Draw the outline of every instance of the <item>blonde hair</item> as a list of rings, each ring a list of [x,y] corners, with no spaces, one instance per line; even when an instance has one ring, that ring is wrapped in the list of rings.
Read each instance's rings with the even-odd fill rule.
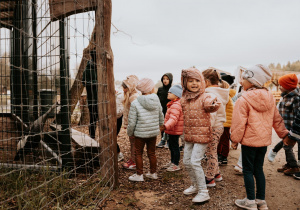
[[[227,89],[231,88],[230,87],[230,85],[228,84],[229,83],[223,80],[222,79],[219,86],[222,88]]]

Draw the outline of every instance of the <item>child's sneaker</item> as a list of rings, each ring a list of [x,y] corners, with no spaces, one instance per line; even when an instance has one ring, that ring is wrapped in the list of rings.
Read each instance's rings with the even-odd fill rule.
[[[122,152],[121,152],[119,153],[118,154],[118,161],[122,161],[124,158],[124,156]]]
[[[298,172],[299,172],[299,168],[297,167],[292,167],[294,168],[290,168],[284,171],[284,174],[287,175],[292,175]]]
[[[166,169],[170,167],[172,164],[172,162],[170,162],[166,164],[162,167],[165,168],[166,168]]]
[[[180,152],[184,152],[184,146],[180,146],[179,149],[180,147]]]
[[[133,175],[129,177],[130,182],[131,181],[135,181],[140,182],[144,181],[143,174],[139,175],[137,174],[133,174]]]
[[[286,170],[292,168],[287,164],[284,165],[280,168],[277,169],[278,172],[284,172]]]
[[[155,147],[162,148],[164,147],[166,142],[164,141],[166,140],[161,140],[157,146]]]
[[[207,187],[215,187],[216,185],[215,180],[213,179],[210,180],[206,178],[206,183]]]
[[[192,202],[199,203],[204,202],[210,199],[210,197],[208,193],[208,190],[201,190],[192,200]]]
[[[193,185],[183,191],[183,194],[188,195],[189,195],[193,194],[198,193],[198,188],[195,186]]]
[[[293,176],[295,179],[299,179],[300,181],[300,172],[296,172],[298,173],[293,174]]]
[[[256,199],[255,202],[256,200],[257,208],[260,210],[268,210],[267,204],[265,200]]]
[[[221,174],[216,174],[214,180],[218,182],[222,181],[222,177]]]
[[[234,167],[234,171],[238,173],[239,174],[243,174],[243,171],[241,166],[237,165]]]
[[[236,205],[241,208],[251,210],[257,210],[257,205],[255,200],[250,200],[246,198],[242,199],[237,199],[235,202]]]
[[[268,155],[268,160],[271,162],[273,162],[275,158],[275,156],[278,154],[275,152],[273,152],[273,149],[271,149]]]
[[[219,165],[227,165],[228,162],[227,157],[225,157],[221,155],[218,157],[218,161]]]
[[[150,174],[152,173],[148,172],[149,173],[145,174],[146,177],[152,179],[158,179],[157,173]]]
[[[126,169],[135,170],[136,168],[136,164],[130,159],[125,163],[124,162],[123,167]]]
[[[171,165],[171,166],[167,168],[167,171],[172,172],[177,171],[182,169],[178,166],[174,164]]]

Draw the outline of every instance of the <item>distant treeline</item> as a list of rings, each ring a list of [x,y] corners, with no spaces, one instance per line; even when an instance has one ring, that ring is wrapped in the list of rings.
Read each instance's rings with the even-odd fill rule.
[[[300,60],[296,61],[291,63],[290,60],[286,65],[282,65],[279,63],[276,65],[275,63],[271,63],[269,66],[270,69],[280,70],[287,71],[293,71],[300,72]]]

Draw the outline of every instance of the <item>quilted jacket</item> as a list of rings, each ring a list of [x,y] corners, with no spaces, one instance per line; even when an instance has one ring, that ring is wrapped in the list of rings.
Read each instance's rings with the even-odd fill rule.
[[[231,139],[233,142],[240,143],[247,146],[254,147],[260,147],[267,146],[271,144],[272,131],[272,127],[274,128],[277,134],[280,138],[284,138],[288,134],[288,130],[286,129],[282,118],[279,113],[277,107],[276,109],[275,101],[272,94],[268,90],[264,89],[252,89],[244,92],[240,98],[236,102],[233,112],[233,116],[231,128]]]
[[[133,136],[141,138],[149,138],[157,136],[160,132],[159,126],[163,125],[164,121],[164,117],[162,112],[162,108],[158,96],[155,94],[150,94],[148,95],[144,95],[140,96],[135,100],[131,104],[129,113],[128,118],[128,123],[127,132],[128,136]]]
[[[212,131],[210,119],[210,113],[218,110],[220,103],[217,98],[213,98],[205,92],[205,83],[204,78],[202,74],[198,69],[194,68],[189,68],[191,69],[182,70],[182,75],[181,80],[183,91],[181,102],[183,112],[184,120],[184,139],[186,142],[197,143],[209,143],[212,139]],[[192,93],[188,91],[186,84],[187,78],[195,78],[201,82],[200,89],[199,93]]]
[[[212,128],[218,128],[223,127],[223,124],[226,120],[226,114],[225,107],[229,100],[229,89],[226,89],[218,87],[212,87],[207,87],[204,92],[210,95],[214,98],[217,97],[220,102],[221,102],[220,105],[219,109],[215,112],[210,114],[211,115],[210,120],[211,118],[211,124]]]
[[[182,135],[183,133],[183,128],[184,124],[183,119],[183,114],[181,105],[179,100],[177,101],[175,101],[167,110],[165,118],[164,124],[166,128],[165,133],[173,135]]]
[[[224,123],[224,127],[231,127],[232,118],[233,108],[234,106],[232,98],[235,96],[236,92],[236,90],[232,89],[230,89],[229,92],[229,100],[227,104],[226,105],[226,122]]]

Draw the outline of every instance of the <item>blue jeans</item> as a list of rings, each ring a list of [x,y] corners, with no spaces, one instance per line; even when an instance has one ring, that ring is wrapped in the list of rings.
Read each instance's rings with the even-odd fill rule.
[[[242,154],[243,174],[247,197],[250,200],[258,199],[265,200],[265,178],[263,170],[264,159],[267,149],[267,147],[250,147],[243,145],[242,146]],[[256,184],[256,197],[255,195],[255,191],[254,178],[255,176]]]
[[[179,140],[179,135],[170,135],[169,133],[169,148],[171,155],[171,162],[176,165],[178,166],[179,164],[180,157]]]

